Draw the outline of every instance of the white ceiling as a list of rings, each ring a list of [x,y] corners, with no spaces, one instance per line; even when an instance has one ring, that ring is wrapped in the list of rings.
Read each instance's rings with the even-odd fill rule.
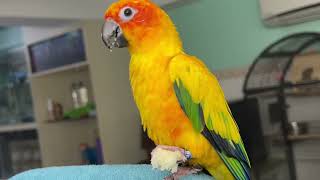
[[[36,21],[51,20],[70,20],[93,19],[100,19],[103,17],[105,9],[110,5],[110,3],[117,0],[1,0],[0,13],[0,24],[12,24],[27,23],[28,25],[28,20]],[[185,1],[183,0],[155,0],[155,2],[162,6],[179,1]]]

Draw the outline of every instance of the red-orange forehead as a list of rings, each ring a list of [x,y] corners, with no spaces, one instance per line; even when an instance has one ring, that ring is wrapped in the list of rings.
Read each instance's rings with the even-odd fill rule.
[[[158,7],[150,1],[148,0],[120,0],[120,1],[113,3],[107,10],[105,14],[105,19],[110,18],[111,18],[118,23],[121,24],[121,20],[119,16],[119,11],[120,13],[121,9],[128,6],[133,8],[137,10],[138,12],[135,16],[133,20],[133,21],[138,22],[143,22],[147,23],[149,19],[150,20],[153,19],[158,14],[158,10],[157,12]]]

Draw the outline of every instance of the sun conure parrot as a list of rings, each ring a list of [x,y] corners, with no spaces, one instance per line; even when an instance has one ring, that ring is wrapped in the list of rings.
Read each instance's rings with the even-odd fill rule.
[[[178,33],[172,21],[165,11],[149,0],[120,0],[110,5],[105,14],[105,22],[102,32],[102,38],[109,49],[116,47],[128,47],[131,56],[130,65],[130,81],[135,101],[140,112],[142,123],[150,138],[158,145],[164,145],[181,148],[190,151],[192,155],[191,165],[199,165],[206,169],[215,179],[239,179],[243,180],[250,179],[250,163],[236,123],[225,99],[224,94],[216,78],[198,58],[185,53]]]

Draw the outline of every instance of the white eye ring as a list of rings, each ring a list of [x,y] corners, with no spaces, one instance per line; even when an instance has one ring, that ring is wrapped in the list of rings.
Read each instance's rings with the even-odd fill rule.
[[[133,8],[128,6],[125,7],[120,10],[119,16],[121,19],[122,20],[125,22],[131,20],[137,12],[138,11]]]

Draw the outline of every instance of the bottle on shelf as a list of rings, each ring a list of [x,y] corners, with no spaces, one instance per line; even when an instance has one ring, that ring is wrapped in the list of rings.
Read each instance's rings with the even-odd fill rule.
[[[81,107],[83,107],[87,105],[89,101],[88,94],[88,89],[84,84],[82,81],[78,81],[80,82],[73,83],[72,86],[72,96],[73,106],[75,109]]]
[[[73,83],[71,87],[71,93],[73,105],[73,109],[74,107],[75,109],[80,107],[79,96],[78,89],[78,85],[75,83]]]
[[[48,98],[47,104],[48,118],[49,121],[54,121],[55,117],[54,119],[54,103],[52,99],[50,98]]]
[[[88,91],[87,87],[83,84],[84,83],[80,81],[78,84],[78,91],[79,103],[81,107],[85,106],[87,105],[89,100],[88,99]]]

